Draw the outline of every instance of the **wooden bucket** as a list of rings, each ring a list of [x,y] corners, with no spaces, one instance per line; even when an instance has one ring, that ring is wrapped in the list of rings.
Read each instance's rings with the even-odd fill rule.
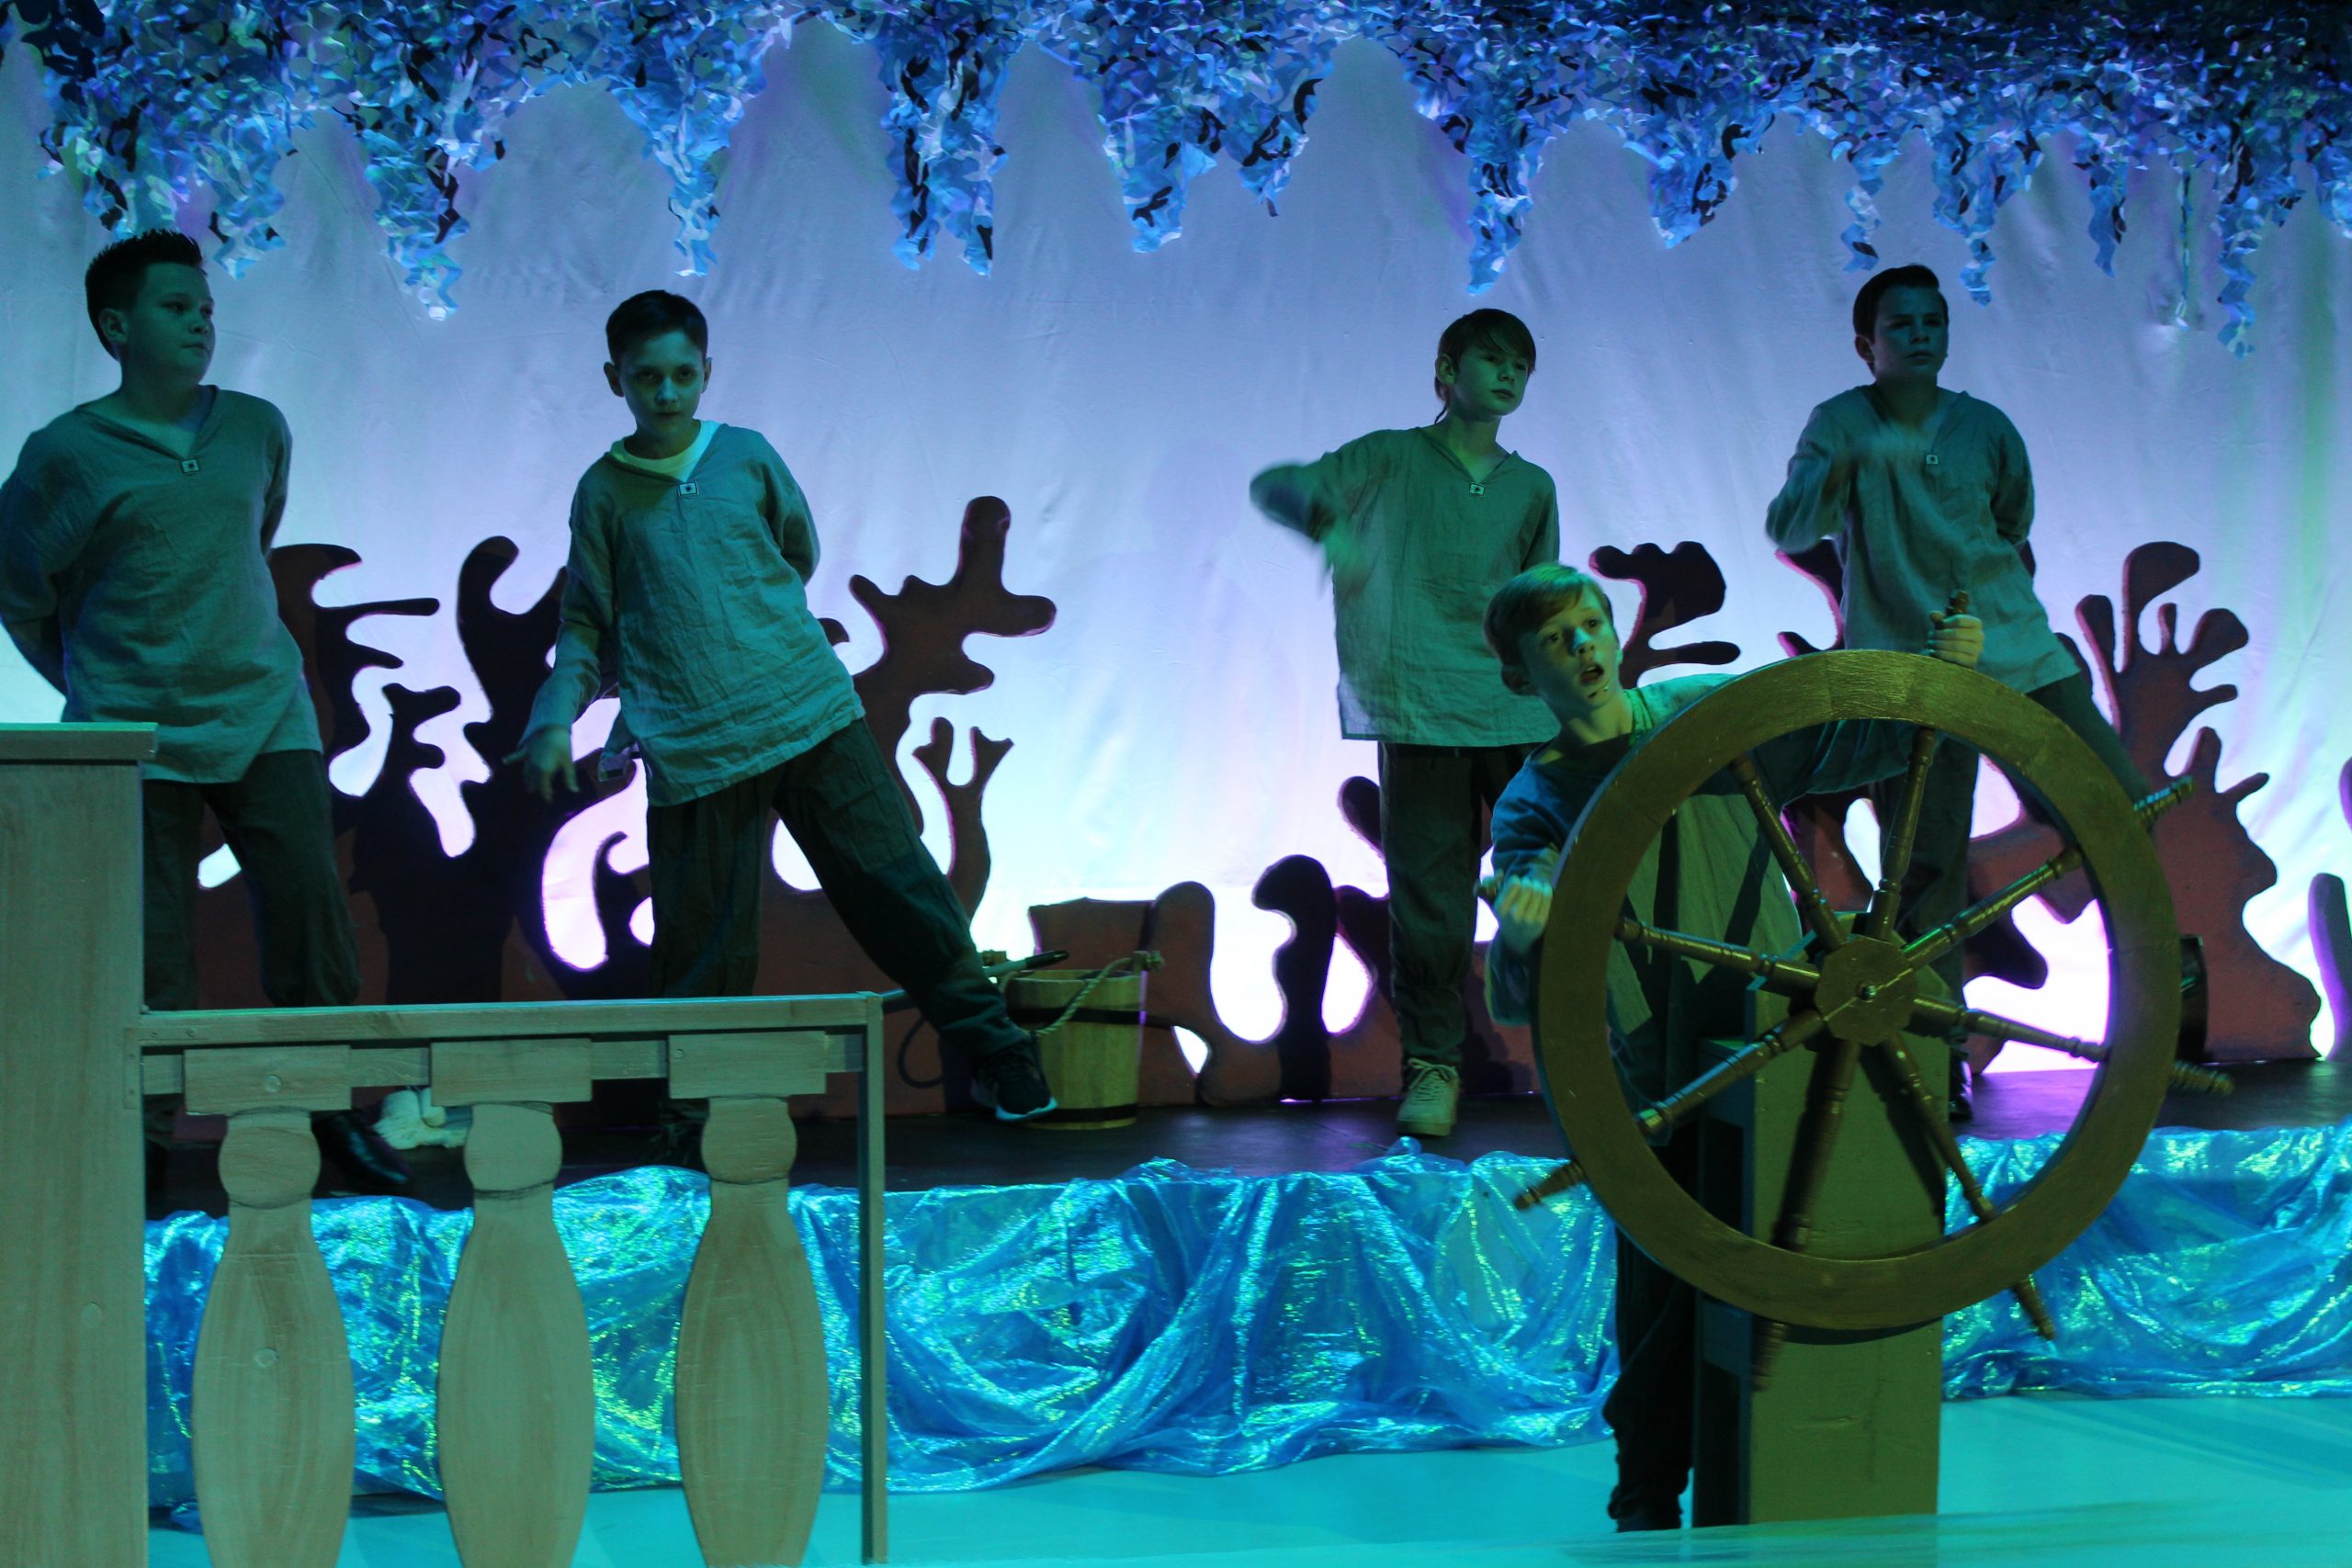
[[[1031,1124],[1074,1131],[1130,1125],[1136,1120],[1144,998],[1143,975],[1114,975],[1100,981],[1070,1019],[1040,1041],[1044,1070],[1058,1106]],[[1042,1030],[1054,1023],[1092,978],[1093,971],[1032,970],[1009,978],[1006,997],[1012,1020],[1026,1029]]]

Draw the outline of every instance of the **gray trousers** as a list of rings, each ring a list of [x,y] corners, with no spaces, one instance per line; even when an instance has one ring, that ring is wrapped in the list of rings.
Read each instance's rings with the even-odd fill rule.
[[[198,1001],[194,931],[203,812],[211,809],[240,866],[254,915],[264,992],[274,1006],[350,1006],[359,991],[359,973],[354,932],[334,843],[332,808],[322,756],[313,750],[264,752],[236,782],[203,784],[153,779],[141,783],[145,1004],[155,1011],[193,1010]]]
[[[762,773],[685,803],[650,808],[648,821],[655,929],[651,954],[651,985],[659,997],[755,995],[761,931],[760,908],[769,858],[771,816],[779,817],[812,866],[835,912],[869,958],[906,991],[947,1045],[976,1061],[1026,1038],[1006,1011],[1002,995],[986,975],[969,933],[968,915],[915,829],[890,770],[863,720],[851,722],[808,751]]]
[[[1382,742],[1379,748],[1382,847],[1389,879],[1391,999],[1399,1022],[1405,1061],[1459,1066],[1469,1023],[1461,993],[1470,973],[1475,942],[1477,871],[1486,848],[1488,813],[1531,750],[1523,746],[1476,748],[1430,747]]]
[[[1912,859],[1902,887],[1900,931],[1907,940],[1954,918],[1968,902],[1967,858],[1980,751],[1947,735],[1931,762]],[[2144,797],[2152,788],[2093,701],[2088,676],[2080,672],[2025,694],[2086,741],[2133,799]],[[1883,824],[1892,822],[1905,781],[1899,774],[1871,786],[1871,796]],[[1964,954],[1955,946],[1934,964],[1956,998],[1960,995]],[[1955,1076],[1965,1065],[1965,1054],[1954,1052]]]

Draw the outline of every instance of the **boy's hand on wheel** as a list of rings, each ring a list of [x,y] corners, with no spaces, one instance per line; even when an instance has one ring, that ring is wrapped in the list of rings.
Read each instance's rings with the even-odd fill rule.
[[[1973,615],[1960,613],[1939,615],[1933,618],[1933,629],[1926,653],[1967,669],[1974,669],[1985,646],[1983,622]]]

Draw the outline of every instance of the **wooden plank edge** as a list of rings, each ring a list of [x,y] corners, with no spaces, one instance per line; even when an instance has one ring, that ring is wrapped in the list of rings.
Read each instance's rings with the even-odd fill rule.
[[[352,1046],[349,1055],[349,1087],[353,1089],[418,1087],[432,1083],[430,1045],[407,1046]],[[592,1070],[594,1080],[661,1079],[668,1076],[668,1050],[665,1037],[594,1041],[592,1048]],[[142,1046],[138,1079],[140,1092],[150,1095],[173,1095],[186,1092],[185,1052],[181,1047],[150,1043]],[[827,1031],[824,1037],[823,1057],[816,1066],[825,1074],[862,1072],[864,1066],[864,1034]],[[219,1045],[202,1049],[232,1049],[239,1046]]]
[[[262,1044],[432,1043],[470,1039],[637,1036],[718,1032],[864,1032],[879,1003],[868,992],[828,996],[435,1005],[323,1009],[265,1009],[145,1013],[134,1028],[141,1050]]]

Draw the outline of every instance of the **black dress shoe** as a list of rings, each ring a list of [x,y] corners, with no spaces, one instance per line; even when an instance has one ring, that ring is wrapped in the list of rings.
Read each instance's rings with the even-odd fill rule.
[[[329,1185],[340,1190],[367,1195],[405,1195],[412,1180],[408,1166],[354,1110],[313,1117],[313,1129],[323,1161],[330,1172]]]
[[[1948,1100],[1948,1121],[1954,1125],[1970,1122],[1973,1121],[1973,1088],[1964,1073],[1951,1084]]]

